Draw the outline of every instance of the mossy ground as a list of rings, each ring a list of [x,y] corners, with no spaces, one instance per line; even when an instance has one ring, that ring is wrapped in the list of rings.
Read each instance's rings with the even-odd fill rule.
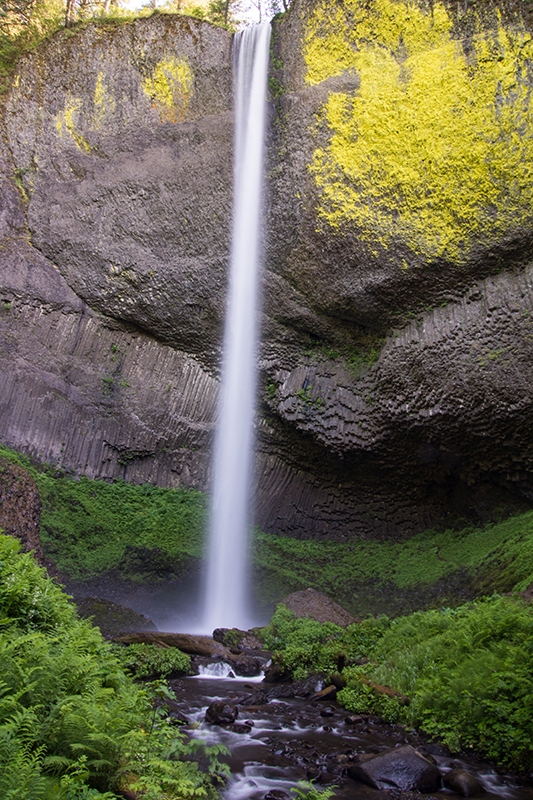
[[[469,527],[459,531],[425,531],[405,541],[354,541],[348,544],[342,543],[293,540],[285,537],[274,537],[258,532],[255,541],[254,562],[258,571],[264,601],[275,601],[285,593],[310,586],[327,594],[357,615],[383,613],[395,615],[421,608],[442,606],[492,592],[523,591],[533,580],[533,512],[529,511],[499,523],[478,527]]]
[[[120,481],[112,483],[91,480],[84,477],[77,479],[51,467],[36,464],[10,450],[0,447],[0,457],[20,464],[30,473],[36,482],[42,504],[40,534],[45,555],[55,563],[62,574],[77,582],[115,572],[120,578],[136,582],[174,578],[195,565],[201,558],[206,516],[206,496],[195,490],[161,488],[149,485],[133,486]]]
[[[324,592],[358,616],[386,613],[392,617],[418,609],[456,604],[480,595],[526,589],[533,580],[533,510],[494,524],[455,531],[425,531],[405,541],[354,541],[347,543],[297,540],[256,531],[253,546],[253,585],[260,607],[270,607],[291,591],[311,587]],[[0,456],[26,468],[36,481],[42,502],[41,537],[45,555],[54,561],[61,573],[70,580],[83,581],[114,574],[128,582],[158,583],[198,571],[202,559],[207,512],[207,497],[198,490],[177,490],[73,478],[50,467],[40,466],[6,448],[0,448]]]

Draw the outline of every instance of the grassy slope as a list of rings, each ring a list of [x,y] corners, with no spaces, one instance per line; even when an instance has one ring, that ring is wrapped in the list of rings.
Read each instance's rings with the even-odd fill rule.
[[[404,542],[355,541],[349,544],[297,540],[256,532],[253,554],[256,591],[264,604],[276,602],[288,592],[311,586],[327,593],[357,614],[376,613],[399,614],[417,608],[442,605],[494,591],[524,590],[533,580],[533,511],[481,528],[470,527],[460,531],[426,531]],[[200,562],[202,553],[206,513],[206,496],[194,490],[176,490],[72,478],[51,468],[32,464],[28,459],[0,446],[0,456],[26,468],[36,480],[42,502],[41,535],[45,554],[56,562],[59,569],[73,579],[87,579],[111,571],[131,580],[147,581],[175,577]]]
[[[496,591],[524,590],[533,580],[533,512],[527,512],[497,524],[466,528],[460,531],[425,531],[404,542],[358,541],[348,544],[303,541],[258,534],[255,547],[255,562],[263,574],[263,585],[270,573],[274,582],[286,589],[312,587],[326,592],[357,614],[374,613],[404,613],[418,607],[447,604],[453,596],[459,600]]]
[[[25,457],[0,446],[0,456],[25,468],[36,481],[42,503],[41,520],[41,538],[45,555],[56,563],[59,569],[73,579],[81,580],[114,571],[129,579],[148,580],[179,573],[193,561],[201,559],[202,537],[205,524],[205,495],[198,491],[182,489],[176,490],[145,485],[135,486],[121,482],[109,483],[81,478],[77,480],[49,467],[37,465]]]

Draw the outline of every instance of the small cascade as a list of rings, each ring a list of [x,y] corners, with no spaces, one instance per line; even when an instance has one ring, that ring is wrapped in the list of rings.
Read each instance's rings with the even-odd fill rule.
[[[266,97],[266,86],[271,25],[266,23],[239,31],[234,39],[235,113],[234,207],[231,264],[224,342],[222,379],[217,430],[215,440],[208,562],[205,597],[204,628],[209,632],[218,626],[247,628],[253,623],[249,618],[247,591],[247,555],[253,449],[253,423],[256,387],[256,366],[257,324],[259,315],[258,286],[260,243],[260,218]]]
[[[231,666],[225,662],[216,662],[212,664],[200,665],[199,667],[198,678],[206,678],[210,679],[217,678],[235,678],[233,671]]]

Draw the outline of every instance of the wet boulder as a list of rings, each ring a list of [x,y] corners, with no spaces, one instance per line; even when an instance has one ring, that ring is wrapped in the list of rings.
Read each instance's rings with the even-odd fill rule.
[[[205,721],[211,724],[223,726],[232,725],[235,721],[238,715],[238,709],[234,706],[222,700],[216,700],[206,709]]]
[[[469,797],[479,795],[485,791],[481,783],[469,771],[459,768],[451,770],[443,775],[443,783],[446,788],[465,797]]]
[[[440,773],[436,766],[432,764],[415,750],[412,746],[406,745],[379,754],[351,766],[348,771],[350,777],[378,789],[388,789],[395,788],[405,791],[415,791],[425,793],[437,791],[441,783]]]
[[[240,676],[247,677],[251,677],[260,675],[262,670],[263,664],[264,663],[262,659],[255,657],[240,655],[234,658],[232,665],[235,673]]]
[[[252,726],[246,723],[234,723],[228,727],[229,730],[235,733],[241,734],[245,734],[250,733]]]

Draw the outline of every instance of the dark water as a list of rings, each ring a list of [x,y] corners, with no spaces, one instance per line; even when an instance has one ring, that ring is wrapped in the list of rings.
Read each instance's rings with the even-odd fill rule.
[[[382,751],[406,743],[433,755],[441,772],[454,767],[461,767],[473,773],[486,789],[485,800],[500,798],[507,800],[533,800],[533,788],[508,775],[498,774],[487,764],[453,758],[443,749],[398,726],[383,724],[377,718],[366,717],[354,724],[347,724],[348,713],[333,702],[288,698],[270,699],[265,703],[256,703],[266,684],[238,679],[223,678],[209,679],[203,677],[170,682],[177,696],[179,708],[191,722],[186,728],[191,736],[204,739],[208,744],[222,743],[230,749],[231,755],[227,759],[232,775],[224,794],[225,800],[262,800],[272,789],[288,794],[300,781],[312,779],[321,787],[336,785],[335,798],[365,800],[390,800],[391,792],[372,789],[346,776],[345,770],[354,754]],[[206,707],[215,699],[223,699],[233,704],[240,703],[236,730],[208,724],[204,720]],[[430,796],[450,800],[459,796],[442,789]],[[251,723],[249,732],[239,732],[245,723]],[[396,790],[392,796],[401,797]]]

